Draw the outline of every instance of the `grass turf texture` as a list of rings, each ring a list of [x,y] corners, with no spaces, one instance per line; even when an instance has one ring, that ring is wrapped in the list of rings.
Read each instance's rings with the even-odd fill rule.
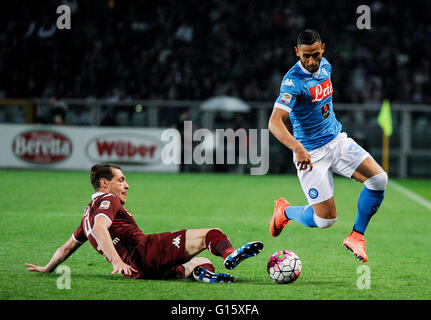
[[[333,227],[323,230],[306,228],[293,221],[278,238],[271,238],[267,225],[272,215],[274,200],[283,195],[294,205],[306,204],[304,197],[296,176],[238,176],[234,175],[125,173],[131,187],[126,206],[146,234],[189,228],[219,227],[227,234],[235,247],[252,240],[262,240],[265,246],[260,255],[243,263],[229,273],[237,278],[237,283],[212,285],[183,280],[158,281],[125,279],[118,275],[111,275],[112,267],[87,242],[63,264],[71,268],[71,289],[58,290],[56,281],[61,274],[39,274],[26,271],[26,262],[45,266],[56,249],[66,241],[80,222],[84,206],[89,202],[92,191],[87,172],[61,172],[0,170],[3,180],[0,205],[0,299],[91,299],[212,300],[359,299],[431,299],[431,257],[429,253],[431,242],[431,212],[389,186],[382,206],[370,223],[366,235],[371,280],[370,289],[359,290],[357,286],[359,262],[341,246],[343,239],[350,233],[356,212],[356,202],[363,185],[344,178],[335,178],[335,197],[339,219]],[[280,248],[295,251],[302,260],[303,270],[299,279],[291,285],[278,285],[272,282],[266,272],[267,258]],[[431,180],[396,180],[431,201]],[[201,255],[211,258],[218,272],[228,272],[223,267],[223,260],[204,251]]]

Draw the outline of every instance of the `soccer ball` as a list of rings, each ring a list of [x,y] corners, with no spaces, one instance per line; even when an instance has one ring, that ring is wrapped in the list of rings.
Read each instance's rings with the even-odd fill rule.
[[[269,277],[275,282],[279,284],[286,284],[294,282],[300,275],[302,268],[302,264],[300,259],[294,252],[287,250],[281,250],[274,253],[269,259],[267,265],[267,269]]]

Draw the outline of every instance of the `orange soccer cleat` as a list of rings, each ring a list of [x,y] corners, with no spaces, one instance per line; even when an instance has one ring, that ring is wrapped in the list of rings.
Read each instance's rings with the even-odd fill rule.
[[[290,221],[286,216],[284,212],[286,208],[290,206],[289,202],[287,202],[287,200],[283,198],[280,198],[276,201],[274,209],[274,213],[269,226],[270,232],[273,237],[277,237],[281,232],[286,225],[290,223],[291,219]]]
[[[343,241],[343,247],[352,252],[354,256],[356,256],[359,261],[363,262],[367,262],[368,260],[365,249],[366,243],[366,242],[363,235],[355,231],[352,231],[350,235]]]

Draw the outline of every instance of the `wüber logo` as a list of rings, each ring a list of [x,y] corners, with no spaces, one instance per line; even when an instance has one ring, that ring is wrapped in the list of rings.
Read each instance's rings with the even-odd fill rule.
[[[98,136],[89,141],[86,148],[87,155],[94,161],[114,161],[131,164],[141,164],[153,162],[160,160],[160,151],[161,143],[157,139],[141,134],[128,134],[116,134],[115,137],[109,134]]]
[[[15,155],[19,158],[26,161],[38,164],[48,164],[62,161],[68,158],[72,152],[72,144],[69,138],[58,132],[43,130],[30,130],[17,135],[14,139],[12,145],[12,149]]]
[[[311,101],[312,103],[316,102],[321,101],[332,95],[333,91],[332,84],[329,78],[327,80],[314,86],[309,89],[311,96]]]

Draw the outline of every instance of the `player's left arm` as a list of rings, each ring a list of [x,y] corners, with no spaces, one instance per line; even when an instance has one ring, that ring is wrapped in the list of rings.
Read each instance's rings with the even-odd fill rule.
[[[61,247],[57,249],[48,264],[44,266],[38,266],[33,264],[27,263],[25,264],[28,266],[27,271],[46,273],[53,272],[57,266],[63,262],[75,252],[82,244],[74,240],[72,235]]]
[[[119,274],[131,275],[133,271],[134,272],[138,272],[134,268],[124,262],[118,254],[113,244],[112,239],[108,230],[112,223],[107,216],[103,214],[100,214],[95,216],[95,222],[93,228],[92,233],[97,242],[98,245],[105,255],[109,260],[112,264],[113,268],[112,274],[118,273]]]

